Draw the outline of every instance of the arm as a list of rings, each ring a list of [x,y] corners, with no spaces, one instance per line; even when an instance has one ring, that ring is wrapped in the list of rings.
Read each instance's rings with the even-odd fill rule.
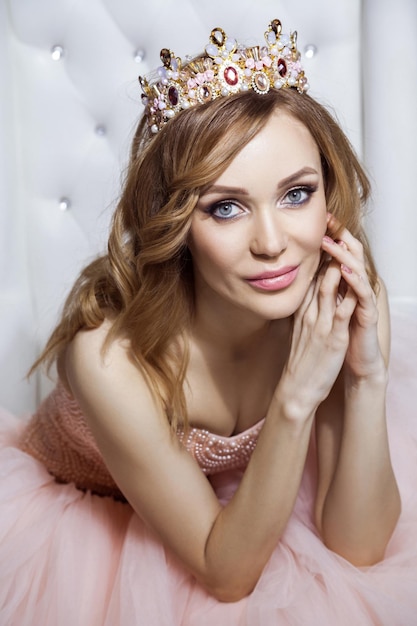
[[[122,341],[113,342],[104,359],[100,353],[108,330],[104,324],[98,329],[79,333],[67,350],[65,368],[71,389],[89,423],[110,472],[138,515],[159,534],[160,538],[207,589],[220,600],[235,601],[252,590],[283,531],[293,508],[302,475],[316,408],[328,394],[340,369],[346,350],[347,329],[355,300],[347,296],[335,314],[336,324],[328,324],[329,285],[334,291],[335,278],[330,275],[312,285],[296,318],[288,364],[274,395],[257,445],[238,489],[228,505],[222,509],[209,483],[196,464],[171,433],[166,417],[152,396],[143,374],[130,359],[128,350]],[[328,363],[316,377],[317,360]]]
[[[120,341],[113,344],[102,361],[101,350],[106,333],[104,327],[95,330],[79,333],[67,351],[65,368],[71,389],[87,419],[111,474],[136,512],[160,537],[208,591],[222,601],[235,601],[248,594],[256,583],[287,522],[297,494],[308,446],[313,415],[302,423],[293,421],[277,399],[272,402],[270,412],[274,419],[267,419],[252,458],[238,490],[231,502],[222,508],[209,482],[195,462],[171,432],[166,417],[155,402],[142,374],[128,358],[126,349]]]
[[[341,236],[347,245],[326,244],[326,249],[341,263],[347,264],[354,270],[343,275],[358,296],[358,304],[350,327],[350,343],[342,373],[330,396],[319,409],[316,423],[319,475],[316,509],[317,525],[327,546],[357,565],[369,565],[381,560],[400,513],[400,499],[390,460],[385,411],[385,400],[389,351],[389,313],[385,288],[382,282],[376,299],[366,278],[361,246],[346,230]]]

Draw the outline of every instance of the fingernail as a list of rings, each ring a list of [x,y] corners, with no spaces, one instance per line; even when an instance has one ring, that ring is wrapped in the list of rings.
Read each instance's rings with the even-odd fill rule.
[[[329,244],[333,244],[335,243],[333,239],[330,237],[326,235],[323,237],[323,241]]]
[[[352,274],[352,269],[343,264],[341,264],[341,270],[346,273],[348,274]]]
[[[337,240],[337,244],[341,247],[346,250],[347,248],[347,246],[345,242],[341,240]]]

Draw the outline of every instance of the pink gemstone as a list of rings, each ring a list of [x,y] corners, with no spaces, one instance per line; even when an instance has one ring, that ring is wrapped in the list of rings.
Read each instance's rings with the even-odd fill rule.
[[[174,107],[178,105],[179,97],[178,90],[173,86],[171,86],[168,90],[168,99],[170,103]]]
[[[237,71],[234,67],[230,66],[224,70],[224,78],[226,83],[231,86],[235,86],[238,82],[238,73]]]
[[[287,65],[284,59],[280,58],[278,61],[278,65],[277,66],[278,72],[281,77],[285,77],[285,76],[287,73]]]

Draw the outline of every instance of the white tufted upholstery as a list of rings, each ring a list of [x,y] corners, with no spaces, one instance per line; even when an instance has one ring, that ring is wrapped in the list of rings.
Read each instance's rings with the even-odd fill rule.
[[[49,386],[43,375],[28,382],[22,381],[25,373],[53,326],[63,298],[81,265],[103,248],[110,214],[119,190],[120,172],[126,160],[132,130],[141,108],[137,74],[144,74],[159,63],[159,49],[166,45],[181,55],[200,51],[212,28],[219,25],[242,41],[260,41],[270,19],[280,17],[286,30],[298,28],[300,49],[312,42],[319,52],[305,63],[312,88],[312,95],[333,106],[357,150],[364,156],[377,188],[375,207],[370,223],[379,265],[394,298],[417,299],[417,216],[415,194],[417,171],[416,139],[417,67],[417,5],[414,0],[397,0],[394,7],[388,0],[323,0],[243,1],[141,0],[0,0],[0,403],[17,412],[32,409]],[[61,60],[53,60],[50,50],[59,44],[65,50]],[[134,58],[136,49],[145,50],[145,60],[139,64]],[[60,210],[60,200],[66,197],[71,204],[67,211]]]

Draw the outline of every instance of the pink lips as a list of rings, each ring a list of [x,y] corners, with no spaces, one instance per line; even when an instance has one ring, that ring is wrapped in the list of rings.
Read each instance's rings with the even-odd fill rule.
[[[262,273],[256,276],[246,279],[248,283],[257,288],[266,291],[277,291],[285,288],[292,284],[297,277],[299,266],[288,266]]]

